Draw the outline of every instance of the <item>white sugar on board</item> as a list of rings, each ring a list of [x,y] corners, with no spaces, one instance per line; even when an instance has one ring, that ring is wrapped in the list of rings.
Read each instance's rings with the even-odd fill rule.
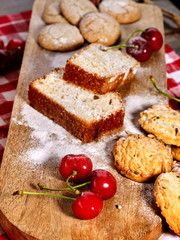
[[[142,133],[138,122],[139,116],[140,111],[142,111],[154,104],[158,104],[159,100],[156,96],[152,98],[152,95],[148,96],[140,96],[132,95],[123,99],[125,106],[125,112],[124,127],[122,133],[121,131],[111,136],[106,136],[102,137],[99,141],[92,142],[87,144],[83,144],[80,140],[74,137],[63,128],[31,107],[27,103],[23,103],[21,110],[21,119],[17,121],[16,116],[13,120],[16,124],[28,126],[31,130],[30,137],[33,143],[26,152],[22,153],[22,161],[29,161],[32,167],[37,165],[45,163],[49,161],[53,161],[57,164],[59,164],[61,158],[67,154],[85,154],[92,159],[94,168],[98,168],[107,169],[113,165],[113,159],[112,154],[113,146],[116,140],[121,136],[125,136],[127,135],[126,131],[133,133]]]
[[[31,162],[32,165],[43,164],[50,159],[56,161],[60,161],[61,158],[67,154],[80,154],[82,153],[87,155],[93,160],[96,158],[101,159],[105,159],[107,153],[103,150],[105,146],[105,142],[101,143],[101,142],[98,143],[82,144],[81,141],[75,138],[63,128],[34,109],[25,102],[22,107],[21,112],[22,119],[17,121],[14,117],[13,121],[20,125],[25,125],[31,128],[31,133],[30,137],[36,143],[28,149],[26,153],[22,153],[24,160]],[[105,168],[109,162],[104,163],[100,161],[98,162],[94,162],[94,167],[99,168]],[[101,155],[98,157],[99,153]],[[100,153],[98,150],[99,147]]]

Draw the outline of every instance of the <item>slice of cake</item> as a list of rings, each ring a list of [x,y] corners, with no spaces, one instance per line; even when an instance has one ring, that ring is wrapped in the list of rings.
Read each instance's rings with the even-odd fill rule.
[[[119,93],[112,92],[102,95],[96,94],[66,81],[62,79],[64,69],[54,69],[53,71],[41,78],[33,80],[29,86],[28,97],[31,105],[37,110],[59,124],[76,137],[80,139],[84,142],[89,142],[97,138],[103,134],[119,128],[123,125],[124,114],[125,110]]]
[[[96,93],[103,94],[107,93],[107,92],[115,90],[120,87],[130,82],[134,77],[140,64],[139,62],[129,55],[117,49],[113,49],[107,50],[105,46],[100,44],[93,43],[82,49],[77,53],[67,60],[64,73],[63,78],[64,79],[82,87],[91,90]]]

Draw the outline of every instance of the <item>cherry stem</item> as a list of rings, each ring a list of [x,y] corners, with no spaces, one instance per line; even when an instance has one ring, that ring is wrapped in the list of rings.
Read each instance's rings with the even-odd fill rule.
[[[156,86],[155,82],[155,78],[151,76],[150,77],[151,82],[152,80],[153,85],[157,91],[166,96],[176,101],[180,102],[180,99],[178,98],[176,98],[162,91]]]
[[[127,43],[132,36],[137,32],[145,32],[145,30],[140,29],[136,29],[138,30],[133,31],[129,36],[125,42],[126,45]]]
[[[138,46],[130,45],[122,44],[124,45],[118,45],[109,47],[103,50],[105,50],[106,51],[112,49],[119,48],[123,49],[125,47],[129,47],[133,48],[137,50],[138,48]]]
[[[39,187],[42,191],[44,189],[54,191],[63,191],[70,190],[69,186],[68,188],[66,188],[56,189],[47,187],[46,188],[43,184],[39,183],[38,184]],[[82,187],[87,185],[91,183],[92,182],[87,182],[74,186],[73,187],[74,189]]]
[[[69,182],[70,178],[76,175],[77,175],[77,171],[73,170],[72,174],[66,179],[66,183],[69,188],[76,194],[77,194],[77,195],[81,193],[78,189],[76,189],[72,186],[71,186]]]
[[[30,192],[25,191],[21,190],[19,190],[15,192],[14,191],[13,195],[37,195],[46,196],[50,196],[62,198],[72,200],[74,200],[75,202],[76,198],[73,198],[65,196],[52,194],[44,193]]]
[[[7,53],[12,54],[14,54],[18,51],[14,50],[6,50]]]
[[[105,49],[105,51],[116,48],[121,48],[122,49],[126,47],[130,47],[136,49],[137,51],[138,47],[138,46],[131,45],[127,45],[127,43],[132,36],[137,32],[145,32],[145,30],[140,29],[136,29],[138,30],[133,31],[129,36],[125,42],[124,44],[120,45],[112,46]]]

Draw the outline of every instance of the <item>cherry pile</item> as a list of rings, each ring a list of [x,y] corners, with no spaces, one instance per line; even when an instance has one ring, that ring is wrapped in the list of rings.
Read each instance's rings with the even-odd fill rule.
[[[22,60],[24,49],[25,43],[23,40],[15,38],[13,38],[8,42],[6,46],[5,45],[2,39],[0,39],[0,74],[3,74],[14,70],[20,67]]]
[[[111,198],[115,195],[117,188],[117,184],[115,179],[113,175],[109,172],[103,169],[98,169],[92,170],[93,166],[92,162],[90,158],[83,154],[73,155],[75,154],[69,154],[64,156],[61,161],[59,167],[59,171],[62,177],[66,180],[67,188],[55,189],[50,188],[43,186],[40,182],[38,185],[42,191],[44,189],[54,191],[60,191],[69,190],[73,191],[77,198],[73,198],[62,195],[57,195],[45,193],[31,192],[20,190],[16,191],[13,195],[21,195],[25,194],[34,195],[38,195],[53,196],[73,200],[72,209],[74,213],[78,218],[85,219],[90,219],[94,218],[99,215],[103,207],[103,201]],[[85,186],[89,187],[88,189],[81,191],[78,189]],[[69,182],[77,184],[78,185],[71,185]]]
[[[150,27],[144,30],[136,30],[130,34],[130,35],[126,41],[123,45],[113,46],[106,49],[107,50],[114,48],[126,48],[126,52],[132,56],[138,61],[140,62],[144,62],[148,60],[151,57],[152,53],[152,52],[160,50],[163,44],[163,38],[161,32],[156,28]],[[141,35],[139,36],[132,36],[137,32],[141,32]]]

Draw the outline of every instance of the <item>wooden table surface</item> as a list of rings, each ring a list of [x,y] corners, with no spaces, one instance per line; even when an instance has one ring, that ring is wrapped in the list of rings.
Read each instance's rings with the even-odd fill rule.
[[[32,9],[32,7],[34,0],[0,0],[0,15],[3,15],[15,13]],[[178,33],[176,33],[168,35],[165,36],[165,40],[168,45],[175,50],[175,52],[179,54],[180,56],[180,42],[179,40],[180,36],[180,32]],[[180,16],[180,9],[177,8],[171,1],[167,0],[153,0],[154,4],[161,7],[165,8]],[[165,32],[169,32],[171,31],[175,28],[177,28],[177,25],[172,21],[171,20],[164,17],[164,26]]]

